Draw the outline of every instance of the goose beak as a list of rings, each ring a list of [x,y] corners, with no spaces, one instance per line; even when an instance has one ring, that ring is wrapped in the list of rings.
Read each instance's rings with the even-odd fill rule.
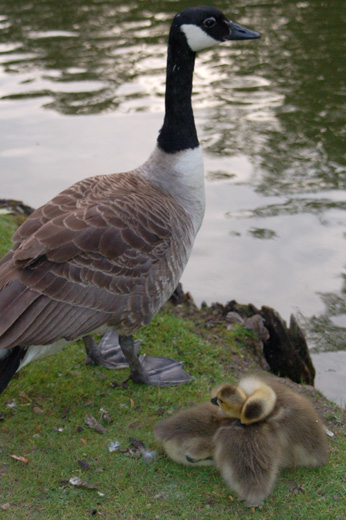
[[[211,399],[211,403],[217,406],[219,406],[217,401],[217,397],[215,397]]]
[[[230,31],[229,35],[225,37],[225,40],[235,40],[252,39],[256,39],[261,37],[260,33],[251,30],[243,27],[233,22],[229,21],[228,24]]]

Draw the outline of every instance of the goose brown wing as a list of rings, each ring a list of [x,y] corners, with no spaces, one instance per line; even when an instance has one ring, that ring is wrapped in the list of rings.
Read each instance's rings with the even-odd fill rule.
[[[0,262],[0,332],[0,347],[50,343],[62,337],[69,339],[86,333],[107,322],[125,330],[135,329],[149,321],[160,306],[165,286],[175,283],[172,265],[175,261],[179,264],[185,261],[178,256],[176,244],[182,249],[184,257],[183,237],[192,236],[190,220],[180,206],[170,197],[144,179],[127,173],[86,179],[66,190],[33,213],[14,235],[15,244],[12,251]],[[186,252],[191,245],[187,240]],[[171,257],[171,264],[165,257]]]

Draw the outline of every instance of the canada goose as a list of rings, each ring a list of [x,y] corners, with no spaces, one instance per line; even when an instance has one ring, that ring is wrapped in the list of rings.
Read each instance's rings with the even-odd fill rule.
[[[327,461],[327,441],[322,422],[312,405],[307,399],[295,393],[280,383],[271,378],[261,378],[253,376],[242,379],[237,387],[229,383],[221,385],[213,391],[212,403],[219,406],[225,418],[229,417],[229,421],[222,424],[213,438],[215,463],[229,487],[233,490],[250,506],[261,506],[273,487],[279,468],[302,466],[319,466]]]
[[[186,465],[195,466],[210,466],[214,465],[213,456],[213,437],[222,422],[222,418],[219,411],[211,402],[206,402],[179,412],[174,416],[162,421],[155,425],[154,430],[154,435],[157,440],[163,444],[163,447],[168,456],[176,462]]]
[[[217,8],[204,6],[185,9],[174,17],[169,33],[164,121],[154,151],[143,165],[130,172],[92,177],[78,182],[32,213],[13,236],[14,246],[0,262],[0,391],[4,389],[16,371],[30,361],[55,352],[73,339],[113,329],[119,333],[119,343],[129,365],[132,380],[137,383],[167,384],[171,379],[157,381],[140,362],[134,350],[133,332],[149,323],[176,287],[190,255],[195,237],[202,223],[205,203],[202,155],[197,136],[191,103],[192,79],[196,52],[228,40],[253,39],[260,35],[229,21]]]

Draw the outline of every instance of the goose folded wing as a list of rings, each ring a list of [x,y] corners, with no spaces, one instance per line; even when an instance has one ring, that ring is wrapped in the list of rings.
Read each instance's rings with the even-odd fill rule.
[[[132,203],[131,211],[125,211],[125,200],[116,204],[100,204],[76,210],[71,213],[60,215],[46,222],[33,234],[14,247],[12,263],[18,270],[20,280],[27,286],[54,299],[61,300],[74,304],[110,311],[113,304],[112,295],[129,293],[144,280],[149,271],[158,263],[169,247],[172,236],[169,216],[162,213],[159,227],[143,209],[143,203],[138,210]],[[120,212],[116,210],[119,205],[123,208]]]
[[[0,335],[6,333],[1,339],[0,346],[13,346],[20,341],[22,345],[50,343],[58,337],[72,338],[88,332],[105,323],[114,320],[115,307],[118,321],[131,303],[134,309],[148,292],[146,285],[149,271],[157,270],[173,240],[179,240],[186,231],[181,226],[189,227],[188,219],[177,225],[179,209],[169,200],[163,200],[162,194],[148,197],[144,200],[132,191],[121,190],[113,197],[96,201],[83,199],[82,203],[68,210],[60,203],[59,209],[54,209],[55,198],[50,203],[50,213],[56,215],[48,221],[47,214],[47,205],[33,213],[21,227],[14,237],[17,241],[12,250],[0,263],[0,307],[3,311],[0,321]]]

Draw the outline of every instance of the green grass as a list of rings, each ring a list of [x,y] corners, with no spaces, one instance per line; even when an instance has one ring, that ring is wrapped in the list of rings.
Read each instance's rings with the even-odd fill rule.
[[[31,364],[19,373],[0,397],[0,478],[0,519],[12,520],[82,520],[95,517],[110,520],[153,520],[158,519],[215,520],[230,520],[239,518],[301,520],[337,519],[345,516],[345,489],[346,443],[344,414],[320,397],[319,401],[325,406],[329,428],[336,434],[330,441],[330,458],[328,464],[318,469],[287,470],[281,473],[273,492],[266,501],[263,510],[249,510],[228,491],[217,471],[212,468],[190,468],[177,465],[165,456],[152,435],[153,424],[182,407],[208,399],[210,389],[219,382],[232,379],[239,371],[257,367],[252,352],[252,335],[240,326],[229,332],[223,326],[205,327],[204,315],[189,309],[167,307],[137,336],[142,338],[141,351],[169,356],[184,361],[185,367],[194,378],[193,382],[179,387],[163,388],[136,386],[130,382],[126,388],[110,386],[111,381],[122,382],[128,370],[114,371],[84,364],[85,356],[81,343],[70,344],[59,354]],[[129,436],[142,440],[148,448],[158,450],[158,459],[149,464],[141,458],[133,458],[125,451],[129,446]],[[105,426],[107,434],[100,434],[85,425],[85,417],[91,413]],[[89,483],[97,486],[97,490],[72,487],[67,481],[73,476],[78,476]],[[107,408],[113,421],[110,425],[102,422],[100,408]],[[108,449],[108,442],[120,441],[120,449],[112,454]],[[87,461],[90,470],[82,469],[77,461]],[[28,459],[27,463],[12,459],[13,454]],[[17,406],[8,408],[14,401]],[[7,503],[9,509],[1,509]]]
[[[18,219],[8,215],[1,215],[0,218],[0,258],[7,252],[10,246],[11,242],[11,238],[17,228],[19,223]]]

